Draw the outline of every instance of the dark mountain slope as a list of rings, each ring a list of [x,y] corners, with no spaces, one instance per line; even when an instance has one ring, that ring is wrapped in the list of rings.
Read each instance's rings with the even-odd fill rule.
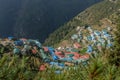
[[[21,9],[19,8],[23,5],[21,5],[23,0],[0,0],[0,35],[3,36],[11,35],[13,32],[13,28],[15,21],[16,23],[16,19],[18,16],[18,11]]]
[[[41,39],[39,40],[43,42],[44,40],[48,35],[49,34],[55,30],[61,25],[63,25],[63,24],[71,19],[80,12],[84,10],[84,9],[97,2],[102,1],[100,0],[83,0],[85,1],[79,0],[50,0],[52,1],[44,0],[0,0],[0,33],[2,37],[6,36],[13,35],[13,34],[18,37],[36,38]]]
[[[70,38],[71,34],[73,34],[75,30],[76,27],[78,26],[82,26],[87,24],[92,25],[99,24],[99,25],[102,23],[98,22],[103,18],[110,18],[110,14],[111,15],[116,12],[120,9],[120,3],[119,3],[120,1],[118,0],[117,1],[117,3],[112,2],[108,0],[105,0],[101,2],[92,6],[81,13],[67,23],[62,26],[53,33],[50,35],[48,39],[46,39],[45,44],[46,45],[52,45],[57,44],[63,40],[66,39]],[[112,17],[111,19],[113,19]]]

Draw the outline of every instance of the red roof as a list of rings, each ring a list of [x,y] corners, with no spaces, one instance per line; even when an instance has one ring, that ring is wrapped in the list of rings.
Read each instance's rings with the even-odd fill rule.
[[[61,52],[57,52],[56,50],[55,54],[57,55],[61,55],[63,53]]]
[[[81,58],[87,59],[91,56],[89,54],[86,54],[81,56],[79,57]]]
[[[47,52],[49,51],[47,47],[43,47],[44,51]]]
[[[74,48],[78,48],[76,49],[81,48],[81,45],[80,44],[76,42],[75,44],[74,42],[74,46],[73,44]]]
[[[76,57],[80,57],[81,55],[80,54],[76,52],[72,52]]]
[[[70,52],[65,52],[65,54],[73,54]]]
[[[79,59],[79,57],[75,56],[73,56],[74,61],[75,60]]]
[[[41,71],[47,70],[46,69],[45,65],[41,65],[39,69]]]
[[[57,55],[57,56],[62,58],[66,56],[63,54],[61,53],[63,52],[57,52],[56,50],[55,55]]]
[[[33,49],[32,48],[32,53],[35,54],[37,53],[37,50]]]

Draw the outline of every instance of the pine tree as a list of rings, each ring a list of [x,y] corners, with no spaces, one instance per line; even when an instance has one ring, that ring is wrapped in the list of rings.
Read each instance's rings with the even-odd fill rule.
[[[116,64],[114,65],[120,66],[120,31],[119,33],[120,29],[120,17],[119,15],[117,21],[116,19],[117,25],[116,27],[117,31],[115,33],[116,38],[115,36],[114,48],[113,46],[114,50],[110,52],[109,59],[109,60],[111,64]]]

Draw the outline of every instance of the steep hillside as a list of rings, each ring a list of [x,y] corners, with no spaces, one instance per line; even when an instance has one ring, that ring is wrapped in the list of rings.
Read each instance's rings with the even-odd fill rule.
[[[68,21],[80,12],[82,11],[91,5],[97,2],[102,1],[100,0],[83,0],[85,1],[79,0],[50,0],[52,1],[46,0],[0,0],[0,36],[4,37],[14,35],[18,37],[36,38],[40,39],[40,40],[42,43],[47,36],[61,25]]]
[[[38,40],[23,38],[18,39],[14,37],[2,38],[0,38],[0,80],[120,80],[120,32],[119,34],[120,28],[120,1],[118,0],[111,0],[107,1],[107,0],[95,5],[95,7],[93,6],[85,11],[81,13],[72,20],[64,25],[53,34],[50,37],[50,41],[48,38],[48,42],[46,42],[49,46],[43,46]],[[113,10],[104,8],[102,7],[107,7],[109,4],[108,8],[112,6]],[[51,42],[55,46],[59,45],[58,49],[57,47],[51,47]],[[95,11],[98,9],[103,9],[103,11],[101,10]],[[91,14],[93,15],[87,15],[87,13]]]
[[[99,26],[101,26],[104,22],[104,18],[107,18],[107,20],[112,22],[112,24],[115,24],[113,20],[114,20],[115,17],[114,14],[119,11],[120,7],[120,0],[114,0],[118,2],[116,2],[109,0],[105,0],[101,2],[92,6],[81,13],[74,18],[70,21],[62,26],[52,34],[49,37],[45,42],[45,45],[52,45],[57,44],[63,40],[70,38],[71,35],[75,32],[75,28],[78,26],[89,25],[93,25],[97,28],[99,28]],[[95,26],[96,25],[98,26]]]

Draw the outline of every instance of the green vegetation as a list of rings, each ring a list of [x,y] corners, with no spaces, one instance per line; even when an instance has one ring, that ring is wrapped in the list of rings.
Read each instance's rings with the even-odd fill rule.
[[[105,0],[92,6],[81,13],[74,18],[70,21],[62,26],[48,37],[48,40],[47,38],[44,44],[47,45],[54,45],[59,43],[63,40],[65,39],[69,39],[72,33],[74,33],[76,27],[79,26],[87,25],[87,24],[91,25],[95,24],[94,25],[98,24],[96,25],[100,25],[103,23],[99,22],[99,21],[104,18],[107,18],[111,20],[113,19],[113,17],[109,17],[118,11],[120,7],[120,0],[117,0],[117,3],[110,2],[109,0]]]
[[[119,80],[120,78],[120,67],[118,67],[114,65],[109,64],[109,63],[106,56],[107,53],[99,53],[99,55],[93,56],[91,56],[91,60],[90,58],[89,63],[85,63],[88,65],[83,65],[81,64],[77,66],[71,67],[68,69],[62,70],[64,71],[60,74],[56,74],[55,71],[57,69],[53,68],[49,68],[45,71],[39,71],[39,66],[37,66],[43,63],[39,60],[39,59],[31,57],[25,57],[21,58],[17,56],[13,56],[11,57],[8,55],[3,55],[5,56],[1,58],[0,63],[0,80],[32,80],[69,80],[67,79],[72,80]]]
[[[43,63],[41,59],[31,56],[25,56],[21,57],[16,55],[5,54],[4,49],[2,46],[0,50],[0,55],[2,55],[0,59],[0,80],[120,80],[120,32],[119,34],[120,28],[120,18],[119,11],[114,11],[110,9],[111,10],[105,10],[106,8],[104,7],[113,6],[113,9],[116,10],[120,7],[117,3],[113,3],[106,0],[94,6],[96,7],[93,7],[93,5],[90,10],[94,13],[96,12],[96,16],[91,18],[93,19],[93,22],[91,24],[97,24],[97,22],[101,19],[105,17],[109,18],[112,20],[114,20],[115,24],[117,24],[115,35],[115,43],[113,49],[102,49],[102,52],[96,54],[92,54],[88,62],[85,62],[78,65],[72,66],[66,69],[65,68],[61,70],[63,72],[59,74],[55,73],[55,72],[57,69],[53,67],[51,69],[48,65],[47,68],[45,71],[40,71],[39,69],[40,67]],[[80,20],[76,17],[68,23],[63,26],[52,34],[51,34],[49,39],[47,39],[45,44],[50,45],[58,44],[61,41],[65,39],[67,39],[74,33],[76,26],[80,25],[81,26],[87,23],[89,23],[90,24],[87,20],[86,22],[86,23]],[[98,13],[100,6],[101,8],[99,15]],[[97,10],[98,9],[97,13],[96,11],[94,12],[94,10]],[[81,51],[84,52],[85,48]],[[113,15],[117,17],[115,17],[113,19]],[[94,9],[93,12],[91,9]],[[98,17],[97,16],[102,16],[100,17],[96,18]],[[102,13],[102,9],[104,9],[103,11]],[[96,21],[94,20],[95,18],[96,20]],[[81,13],[82,14],[85,12]],[[87,10],[89,10],[88,8]],[[87,17],[85,18],[87,19]],[[103,7],[105,8],[102,8]]]
[[[70,38],[71,34],[73,34],[75,31],[74,30],[76,26],[76,25],[80,24],[79,25],[83,24],[79,22],[78,24],[77,20],[73,20],[72,22],[66,24],[58,29],[52,34],[50,36],[47,40],[46,38],[45,45],[50,45],[48,46],[53,45],[58,43],[62,40],[67,39],[69,39],[65,37],[68,36],[69,36]],[[75,24],[75,26],[71,25],[74,24]],[[67,25],[67,26],[66,27],[66,25]],[[69,34],[70,35],[68,35],[68,34]]]
[[[82,54],[86,53],[87,49],[85,48],[83,48],[80,52],[80,54]]]
[[[119,13],[117,20],[116,19],[117,25],[116,29],[117,27],[117,31],[115,33],[116,37],[115,38],[115,44],[113,48],[114,48],[114,50],[110,52],[108,53],[110,53],[109,56],[109,60],[111,64],[116,64],[114,65],[120,66],[120,32],[119,34],[120,28],[120,15]]]
[[[115,48],[113,50],[109,50],[103,49],[104,50],[100,53],[97,53],[97,55],[91,55],[91,57],[89,61],[85,63],[70,67],[68,69],[64,69],[62,70],[63,72],[59,74],[56,74],[55,72],[57,69],[53,67],[54,68],[50,68],[49,65],[45,71],[39,71],[39,68],[42,63],[43,65],[43,62],[38,58],[30,56],[28,57],[20,57],[16,55],[9,56],[11,55],[7,54],[4,54],[2,58],[0,60],[0,80],[120,80],[120,62],[119,64],[120,56],[119,52],[120,48],[119,38],[120,36],[118,30],[116,33],[116,37]],[[120,24],[118,24],[117,29],[119,30],[120,28]],[[1,47],[1,54],[5,53],[3,51]],[[120,16],[117,20],[119,22],[120,20]]]

